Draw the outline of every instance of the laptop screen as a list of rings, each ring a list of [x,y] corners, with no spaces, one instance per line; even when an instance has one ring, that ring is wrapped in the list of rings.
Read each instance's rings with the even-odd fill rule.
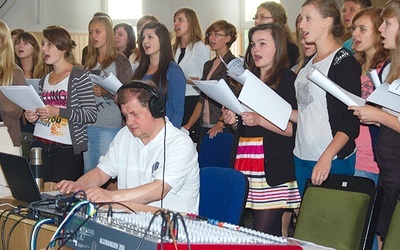
[[[2,153],[0,153],[0,164],[3,171],[4,175],[12,194],[15,199],[25,202],[32,202],[42,200],[40,192],[36,183],[30,166],[27,159],[23,157],[19,156]]]

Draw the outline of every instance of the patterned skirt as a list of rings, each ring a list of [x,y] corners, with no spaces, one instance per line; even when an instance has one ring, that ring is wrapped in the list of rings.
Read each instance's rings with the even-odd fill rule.
[[[253,137],[249,138],[245,137],[240,137],[239,140],[234,168],[240,171],[246,175],[249,181],[249,192],[246,207],[257,210],[291,208],[298,208],[300,205],[301,199],[296,181],[292,181],[275,186],[269,186],[266,180],[264,165],[264,154],[263,137]]]

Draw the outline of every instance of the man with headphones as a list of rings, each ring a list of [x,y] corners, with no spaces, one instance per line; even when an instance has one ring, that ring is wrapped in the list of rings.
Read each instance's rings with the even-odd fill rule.
[[[180,212],[197,213],[199,200],[199,168],[197,160],[197,152],[189,136],[172,125],[165,116],[165,102],[161,97],[155,84],[150,81],[135,81],[122,86],[117,92],[117,102],[120,106],[121,112],[126,122],[126,126],[119,131],[110,145],[108,152],[100,158],[98,166],[84,175],[75,182],[64,180],[55,185],[61,192],[67,194],[82,190],[86,191],[87,199],[93,202],[117,202],[130,201],[164,208]],[[118,177],[118,190],[111,191],[99,188],[111,178]]]

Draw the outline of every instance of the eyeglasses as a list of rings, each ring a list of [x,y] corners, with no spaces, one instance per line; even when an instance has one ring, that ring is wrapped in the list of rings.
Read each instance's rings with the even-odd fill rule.
[[[224,37],[228,36],[227,34],[223,34],[215,32],[208,32],[210,33],[206,33],[206,37],[208,38],[212,36],[217,37],[215,38]]]
[[[260,20],[258,19],[262,20],[273,19],[273,17],[265,16],[259,16],[255,15],[253,18],[253,20]]]

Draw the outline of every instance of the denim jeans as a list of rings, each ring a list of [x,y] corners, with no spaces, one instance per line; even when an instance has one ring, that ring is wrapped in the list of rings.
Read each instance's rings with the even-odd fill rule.
[[[378,180],[379,174],[377,174],[363,170],[359,170],[357,169],[356,168],[354,176],[355,175],[356,176],[365,177],[370,179],[374,181],[376,187],[377,183],[378,185]]]
[[[83,153],[84,159],[84,173],[86,173],[97,166],[100,157],[105,154],[108,150],[110,144],[120,129],[121,128],[108,128],[90,125],[88,128],[88,150]]]
[[[296,176],[296,178],[301,197],[304,192],[306,181],[309,177],[310,179],[314,167],[318,161],[313,161],[303,160],[295,156],[294,157]],[[353,154],[342,160],[337,159],[333,160],[331,166],[330,173],[336,174],[349,175],[354,176],[356,155],[353,152]]]

